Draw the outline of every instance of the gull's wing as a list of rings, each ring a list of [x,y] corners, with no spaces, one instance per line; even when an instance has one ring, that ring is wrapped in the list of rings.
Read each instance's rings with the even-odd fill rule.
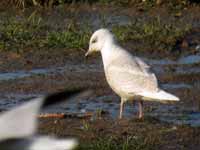
[[[0,141],[12,138],[20,138],[32,135],[33,134],[34,134],[37,127],[37,114],[39,113],[40,107],[42,104],[43,100],[42,98],[38,98],[25,104],[15,108],[7,112],[3,113],[0,117]]]
[[[113,53],[110,59],[112,60],[107,65],[109,66],[114,65],[125,68],[125,69],[134,71],[141,75],[144,74],[148,75],[149,74],[153,74],[152,70],[151,72],[151,67],[142,60],[141,58],[134,56],[130,53],[124,49],[118,46],[114,48],[116,49]]]
[[[11,139],[0,142],[0,149],[3,150],[70,150],[76,147],[77,145],[77,141],[74,139],[58,139],[53,137],[45,136],[35,136],[33,137],[24,138],[16,139]]]
[[[15,108],[0,115],[0,141],[10,139],[17,138],[21,138],[33,135],[34,134],[36,129],[37,129],[37,116],[39,112],[41,107],[45,107],[51,105],[52,105],[66,99],[67,98],[68,99],[71,97],[75,96],[82,91],[84,90],[82,89],[76,89],[78,90],[69,91],[65,91],[58,93],[53,94],[46,97],[41,98],[37,98],[20,106]]]
[[[150,67],[147,64],[137,57],[133,57],[129,54],[127,53],[122,54],[124,55],[120,54],[120,57],[114,60],[107,66],[105,70],[106,74],[106,77],[112,88],[117,88],[127,93],[131,93],[136,94],[145,91],[152,91],[156,92],[158,89],[158,83],[156,77],[154,73],[150,71]]]
[[[131,57],[124,59],[117,59],[111,63],[110,63],[106,69],[106,77],[109,83],[114,90],[120,94],[125,94],[141,96],[146,100],[154,100],[175,101],[179,101],[179,98],[171,94],[160,89],[159,90],[157,79],[154,73],[152,72],[151,71],[149,66],[140,59],[137,57],[132,57],[132,59],[128,59]],[[121,60],[123,61],[118,61]]]

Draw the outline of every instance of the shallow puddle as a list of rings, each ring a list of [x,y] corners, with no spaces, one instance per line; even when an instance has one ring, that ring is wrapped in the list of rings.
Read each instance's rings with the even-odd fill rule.
[[[35,69],[27,71],[22,70],[13,72],[0,73],[0,81],[11,80],[13,80],[26,77],[37,75],[54,74],[59,73],[63,73],[63,72],[68,70],[76,72],[82,72],[86,71],[95,72],[103,72],[102,66],[96,65],[81,64],[77,65],[68,65],[61,67],[54,68],[48,69],[47,68]],[[155,72],[160,74],[161,73],[165,73],[165,67],[174,65],[175,70],[176,70],[175,74],[185,74],[200,73],[200,67],[198,66],[194,67],[190,67],[190,66],[186,69],[185,70],[184,66],[191,65],[199,64],[200,62],[200,55],[191,55],[183,57],[182,57],[176,61],[171,60],[167,59],[155,60],[143,58],[144,61],[151,65]]]
[[[162,65],[160,66],[164,65],[162,66],[171,65],[190,65],[199,64],[200,62],[200,54],[195,54],[197,55],[190,55],[182,57],[181,57],[177,60],[176,61],[168,59],[154,60],[150,59],[152,60],[149,60],[144,58],[145,61],[152,65]]]
[[[55,106],[48,108],[41,113],[64,113],[74,115],[78,115],[83,116],[88,113],[93,113],[92,118],[100,117],[102,112],[109,117],[114,118],[114,119],[118,118],[119,110],[119,106],[120,102],[119,97],[111,95],[105,95],[107,96],[102,96],[85,99],[81,99],[77,100],[73,99],[65,103],[59,104]],[[162,104],[158,102],[145,102],[144,108],[145,116],[149,116],[157,118],[161,121],[175,124],[180,125],[189,125],[195,127],[200,127],[200,112],[196,111],[197,109],[194,107],[187,108],[189,107],[184,106],[180,103],[168,104]],[[33,98],[41,96],[42,95],[30,94],[26,95],[18,94],[9,94],[8,96],[4,96],[3,100],[1,97],[0,106],[1,110],[9,109],[24,102],[28,101]],[[137,102],[127,102],[125,104],[123,116],[127,118],[137,118],[138,112],[138,106]]]
[[[184,91],[195,91],[199,90],[198,82],[194,81],[191,84],[182,82],[176,82],[165,83],[160,86],[169,91],[174,91],[171,93],[179,93],[178,95],[184,99],[179,102],[171,104],[162,104],[158,102],[145,102],[145,116],[151,116],[156,117],[162,121],[177,124],[187,124],[193,126],[200,126],[200,114],[198,111],[198,106],[193,102],[198,100],[191,98],[189,94],[184,95]],[[44,111],[47,112],[62,112],[70,114],[74,114],[78,113],[83,115],[88,112],[93,113],[93,116],[98,116],[100,112],[105,112],[105,114],[113,118],[117,118],[119,111],[119,105],[120,101],[118,96],[114,95],[106,94],[103,96],[96,96],[94,95],[89,98],[87,98],[76,100],[73,99],[63,104],[55,106]],[[4,73],[0,73],[0,81],[5,82],[11,80],[14,82],[18,80],[26,77],[35,76],[51,75],[58,74],[62,74],[67,76],[70,72],[80,74],[90,73],[103,74],[103,67],[100,65],[90,65],[86,64],[72,65],[68,65],[61,67],[45,69],[36,69],[28,71],[21,71]],[[192,55],[183,57],[175,61],[165,59],[161,60],[153,60],[145,59],[146,62],[153,66],[158,74],[162,76],[170,73],[166,72],[168,65],[173,66],[175,71],[171,75],[178,75],[191,74],[196,73],[196,77],[200,75],[200,71],[199,67],[200,57],[199,55]],[[0,110],[9,109],[14,106],[18,105],[32,98],[41,96],[41,94],[25,94],[6,91],[5,93],[1,93],[0,98]],[[136,103],[129,102],[125,104],[124,113],[124,117],[137,117],[138,108]],[[82,77],[82,78],[88,79],[88,76]],[[188,103],[192,103],[189,106]]]

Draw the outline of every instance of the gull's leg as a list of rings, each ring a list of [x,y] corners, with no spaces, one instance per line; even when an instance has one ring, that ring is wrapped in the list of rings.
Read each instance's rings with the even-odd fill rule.
[[[132,99],[132,104],[134,109],[135,102],[134,99]]]
[[[138,105],[139,103],[139,119],[143,118],[143,101],[139,101]]]
[[[122,119],[123,109],[124,100],[125,99],[121,98],[120,109],[119,119]]]

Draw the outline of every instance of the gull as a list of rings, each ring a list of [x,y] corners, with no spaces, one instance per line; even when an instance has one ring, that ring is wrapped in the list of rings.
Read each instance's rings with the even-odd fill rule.
[[[37,98],[34,99],[21,105],[3,113],[0,116],[0,149],[3,150],[70,150],[76,146],[78,142],[74,139],[58,139],[54,137],[48,136],[44,136],[36,135],[36,131],[38,126],[38,121],[37,117],[40,111],[40,109],[45,108],[54,104],[70,98],[82,95],[85,92],[79,89],[75,89],[77,90],[69,91],[65,91],[53,94],[45,97]]]
[[[120,109],[119,118],[122,118],[123,108],[123,103],[129,100],[139,99],[139,118],[143,118],[143,100],[167,101],[179,101],[179,98],[169,93],[168,93],[161,89],[159,87],[157,79],[155,75],[151,70],[149,65],[148,65],[142,60],[138,57],[132,55],[125,49],[120,46],[112,33],[107,29],[99,29],[93,33],[90,39],[89,45],[89,49],[85,55],[86,57],[90,54],[94,52],[101,52],[106,79],[108,83],[114,92],[121,97]]]

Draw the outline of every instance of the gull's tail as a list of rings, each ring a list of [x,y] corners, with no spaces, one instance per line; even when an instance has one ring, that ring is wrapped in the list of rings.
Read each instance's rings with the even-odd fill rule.
[[[177,101],[181,100],[177,97],[176,96],[164,91],[165,90],[160,90],[157,92],[146,92],[140,93],[144,98],[145,99],[154,99],[160,101]]]

